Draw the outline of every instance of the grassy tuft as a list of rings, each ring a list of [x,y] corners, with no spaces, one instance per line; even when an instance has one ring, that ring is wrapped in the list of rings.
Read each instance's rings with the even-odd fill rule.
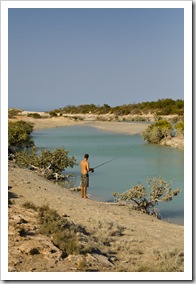
[[[136,271],[139,272],[183,272],[184,270],[184,253],[177,249],[175,249],[170,251],[164,252],[160,252],[158,251],[154,252],[154,258],[156,261],[153,265],[149,261],[149,265],[148,263],[144,263],[139,266]]]
[[[28,202],[23,203],[22,206],[27,209],[32,209],[36,211],[38,210],[38,208],[35,204],[34,206],[34,203],[30,202],[26,201]]]
[[[74,254],[78,254],[82,253],[82,247],[79,241],[79,236],[78,227],[64,218],[59,215],[56,210],[50,209],[48,205],[43,205],[45,206],[40,207],[38,212],[39,216],[40,230],[39,228],[40,233],[44,234],[50,237],[51,237],[52,241],[53,241],[54,245],[64,252],[64,255]]]

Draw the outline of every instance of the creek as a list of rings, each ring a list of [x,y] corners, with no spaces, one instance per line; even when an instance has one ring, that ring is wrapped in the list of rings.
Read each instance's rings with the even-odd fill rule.
[[[180,187],[182,191],[177,197],[174,197],[172,201],[159,203],[157,207],[161,212],[163,219],[170,222],[183,225],[184,220],[184,151],[174,148],[157,145],[147,144],[141,137],[141,135],[132,135],[115,133],[102,131],[92,127],[82,126],[68,126],[64,127],[54,128],[36,131],[32,134],[36,147],[53,150],[58,147],[63,147],[69,151],[69,157],[74,156],[79,164],[85,153],[89,154],[90,167],[95,167],[108,161],[111,161],[97,168],[94,173],[90,173],[90,184],[88,189],[88,193],[91,199],[102,201],[114,201],[113,193],[118,192],[122,193],[140,182],[147,187],[146,178],[158,178],[160,175],[165,181],[169,182],[174,181],[172,189]],[[70,183],[65,185],[65,187],[77,187],[80,183],[80,168],[79,165],[72,168],[67,168],[65,173],[74,173],[75,177],[71,179]]]

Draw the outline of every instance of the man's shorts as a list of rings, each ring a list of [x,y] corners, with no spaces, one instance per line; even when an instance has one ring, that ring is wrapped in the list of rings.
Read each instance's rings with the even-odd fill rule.
[[[84,187],[89,187],[89,175],[87,174],[81,174],[81,186]]]

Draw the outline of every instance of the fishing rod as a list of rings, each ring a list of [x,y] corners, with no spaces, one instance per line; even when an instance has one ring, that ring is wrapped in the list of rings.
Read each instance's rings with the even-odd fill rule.
[[[114,160],[119,159],[119,157],[115,158],[114,158],[99,165],[93,168],[94,169],[95,169],[104,165],[108,163],[109,163]]]

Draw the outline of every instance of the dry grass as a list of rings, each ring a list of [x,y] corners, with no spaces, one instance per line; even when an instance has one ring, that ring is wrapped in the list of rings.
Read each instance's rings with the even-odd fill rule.
[[[25,202],[22,204],[23,207],[27,209],[31,209],[37,211],[38,209],[38,207],[32,202],[27,202],[29,201]]]
[[[76,236],[77,228],[77,227],[66,219],[61,217],[57,212],[56,210],[50,209],[48,205],[47,205],[40,207],[38,211],[39,215],[38,216],[39,223],[40,225],[39,232],[50,237],[51,237],[52,241],[58,248],[64,252],[64,256],[66,256],[70,254],[79,254],[80,252],[80,247],[77,235]]]
[[[79,257],[76,263],[77,271],[93,271],[86,257],[90,254],[94,255],[95,254],[106,256],[109,261],[114,264],[112,267],[104,268],[104,271],[125,272],[180,272],[184,270],[184,255],[183,251],[179,249],[167,250],[153,250],[151,254],[146,257],[145,246],[145,239],[142,239],[139,235],[137,238],[134,234],[134,230],[128,237],[126,234],[126,228],[113,221],[108,222],[107,220],[97,221],[89,219],[89,222],[93,223],[92,229],[88,231],[80,225],[76,225],[72,222],[59,214],[56,210],[52,209],[47,205],[39,207],[31,202],[26,202],[21,205],[26,209],[33,210],[37,219],[38,234],[40,233],[49,237],[52,243],[62,252],[61,255],[62,260],[71,255],[76,255]],[[16,228],[20,237],[24,238],[28,236],[28,222],[21,223],[16,223]],[[33,251],[29,254],[36,254],[39,252]]]
[[[156,261],[155,265],[153,266],[152,267],[151,263],[141,263],[141,265],[134,271],[141,272],[183,272],[184,270],[184,254],[181,250],[175,249],[173,250],[164,252],[155,251],[154,254],[154,258]]]

